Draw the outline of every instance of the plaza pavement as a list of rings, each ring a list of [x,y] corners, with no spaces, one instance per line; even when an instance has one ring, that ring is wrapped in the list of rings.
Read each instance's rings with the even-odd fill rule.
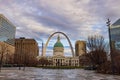
[[[120,76],[115,75],[101,74],[96,73],[93,71],[89,71],[81,69],[66,69],[68,70],[64,69],[44,69],[31,67],[27,67],[26,69],[25,67],[25,71],[22,70],[18,70],[18,68],[2,68],[2,71],[0,73],[0,80],[120,80]]]

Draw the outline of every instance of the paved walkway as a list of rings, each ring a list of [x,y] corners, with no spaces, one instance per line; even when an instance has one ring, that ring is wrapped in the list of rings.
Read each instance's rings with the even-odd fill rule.
[[[120,80],[120,76],[114,75],[105,75],[92,72],[94,71],[89,71],[81,69],[70,69],[66,70],[62,69],[48,69],[32,68],[26,68],[26,70],[25,71],[19,70],[16,68],[14,69],[5,69],[0,72],[0,80]]]

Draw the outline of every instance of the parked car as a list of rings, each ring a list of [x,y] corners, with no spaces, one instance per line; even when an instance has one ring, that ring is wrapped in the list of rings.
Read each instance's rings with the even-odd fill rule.
[[[83,69],[88,70],[96,70],[98,68],[94,66],[87,66]]]

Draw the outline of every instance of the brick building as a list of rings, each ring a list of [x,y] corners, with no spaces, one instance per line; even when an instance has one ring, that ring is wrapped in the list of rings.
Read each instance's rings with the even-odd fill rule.
[[[15,58],[15,63],[18,64],[26,64],[26,66],[31,66],[35,64],[36,58],[39,54],[39,50],[38,43],[33,39],[27,39],[23,37],[22,37],[18,39],[15,39],[15,56],[14,60]]]

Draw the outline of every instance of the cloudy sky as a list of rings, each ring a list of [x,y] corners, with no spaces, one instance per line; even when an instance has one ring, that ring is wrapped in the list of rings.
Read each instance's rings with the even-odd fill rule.
[[[71,40],[73,47],[76,40],[87,40],[87,37],[90,35],[102,35],[106,38],[104,39],[108,39],[107,29],[106,22],[107,18],[110,18],[111,22],[112,23],[113,23],[118,19],[120,18],[120,0],[0,0],[0,14],[4,14],[16,27],[16,38],[20,37],[35,38],[38,42],[40,47],[41,45],[41,38],[46,44],[46,41],[50,35],[51,34],[57,31],[59,31],[63,32],[68,35],[68,36]],[[60,36],[64,37],[62,38],[64,46],[69,46],[69,45],[64,36],[60,35]],[[55,42],[55,38],[51,39],[48,46],[53,46]],[[66,53],[70,51],[69,49],[65,49]]]

